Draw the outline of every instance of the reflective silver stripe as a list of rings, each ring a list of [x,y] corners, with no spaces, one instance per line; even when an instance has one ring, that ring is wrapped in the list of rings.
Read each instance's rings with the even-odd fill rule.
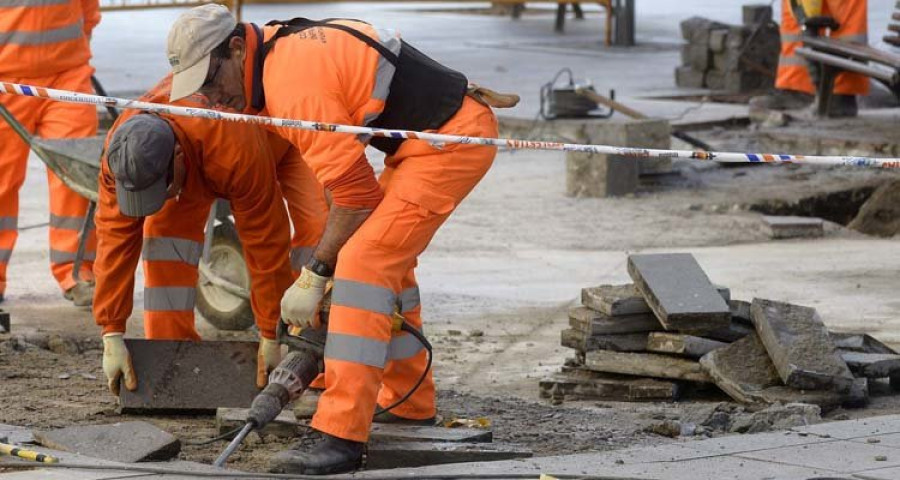
[[[30,7],[39,7],[68,4],[70,0],[0,0],[0,8]]]
[[[79,19],[78,21],[70,25],[60,28],[36,32],[22,31],[14,31],[0,32],[0,45],[11,44],[26,46],[33,46],[51,44],[78,39],[83,37],[83,19]]]
[[[75,253],[51,249],[50,252],[50,261],[54,264],[73,263],[75,260]],[[83,256],[83,261],[94,261],[97,253],[90,251],[86,251]]]
[[[10,259],[12,254],[12,250],[10,249],[0,249],[0,263],[8,263]]]
[[[196,291],[194,287],[145,287],[144,292],[144,309],[150,311],[193,311],[195,302]]]
[[[18,223],[18,217],[0,217],[0,230],[16,230]]]
[[[356,308],[386,315],[392,315],[394,311],[396,303],[396,295],[389,289],[356,281],[335,279],[332,296],[332,304],[340,306]]]
[[[415,336],[404,332],[403,334],[392,337],[388,347],[388,360],[402,360],[411,358],[420,353],[424,348],[424,347]]]
[[[779,66],[800,66],[805,67],[809,64],[807,62],[804,58],[794,55],[789,56],[779,56]]]
[[[172,261],[181,262],[195,266],[197,265],[202,254],[203,245],[201,243],[188,239],[173,237],[148,237],[144,239],[142,254],[144,261]]]
[[[325,358],[329,359],[346,361],[370,366],[379,368],[383,368],[387,358],[388,346],[387,342],[346,334],[328,333],[325,349]]]
[[[390,87],[396,68],[388,59],[381,55],[379,55],[372,94],[372,98],[379,100],[384,101],[388,98],[390,91]],[[379,43],[396,55],[399,56],[402,44],[399,36],[395,30],[391,29],[376,28],[373,28],[378,36]],[[376,119],[381,113],[367,113],[363,119],[363,125],[367,125]]]
[[[783,43],[787,43],[798,42],[802,41],[802,35],[800,34],[791,34],[781,33],[780,38]]]
[[[64,216],[59,216],[51,213],[49,223],[50,227],[60,229],[80,231],[84,221],[84,217]]]
[[[290,253],[290,261],[292,269],[299,272],[309,261],[316,249],[312,247],[293,247]]]
[[[412,311],[420,305],[420,295],[418,287],[412,287],[401,291],[399,297],[400,313]]]
[[[838,34],[831,37],[843,41],[859,44],[868,44],[868,34],[852,34],[844,35]]]

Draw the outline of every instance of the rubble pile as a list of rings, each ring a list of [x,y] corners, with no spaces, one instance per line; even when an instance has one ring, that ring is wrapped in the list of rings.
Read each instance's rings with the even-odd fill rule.
[[[616,401],[677,401],[692,387],[704,388],[714,386],[741,404],[762,408],[776,404],[803,403],[817,405],[825,411],[839,406],[862,407],[868,402],[869,382],[888,377],[894,389],[900,389],[900,354],[868,335],[829,332],[814,308],[756,298],[752,302],[730,299],[730,289],[712,284],[691,254],[630,255],[627,268],[634,284],[606,285],[582,289],[582,305],[569,309],[569,327],[561,332],[561,344],[576,351],[561,370],[540,382],[540,395],[556,402],[580,399]]]
[[[682,66],[676,68],[675,74],[676,86],[683,88],[706,88],[734,93],[753,92],[773,88],[781,44],[778,25],[772,21],[772,7],[768,5],[745,5],[743,9],[743,25],[730,25],[699,17],[691,17],[681,23],[682,37],[688,42],[682,46]]]

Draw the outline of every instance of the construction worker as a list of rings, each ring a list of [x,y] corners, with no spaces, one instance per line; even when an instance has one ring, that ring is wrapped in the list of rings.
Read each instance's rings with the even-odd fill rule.
[[[325,475],[359,468],[376,407],[387,407],[412,389],[425,368],[428,354],[412,335],[391,330],[393,314],[400,314],[413,328],[422,329],[421,307],[414,271],[418,258],[442,224],[491,167],[496,148],[469,144],[436,146],[426,142],[284,128],[277,131],[298,148],[332,198],[325,232],[313,256],[282,300],[282,318],[296,326],[312,325],[327,282],[334,278],[325,357],[325,389],[307,435],[294,448],[272,457],[272,471]],[[433,131],[483,137],[497,137],[497,120],[489,107],[467,95],[468,81],[464,76],[432,60],[402,40],[395,31],[377,28],[359,21],[341,20],[326,23],[300,19],[260,26],[237,22],[223,6],[207,5],[185,12],[174,24],[168,36],[168,58],[174,71],[172,98],[177,99],[199,90],[215,100],[240,110],[265,111],[271,116],[353,125]],[[436,414],[434,383],[430,373],[405,403],[377,419],[432,423]],[[367,144],[386,152],[385,169],[377,180],[364,152]]]
[[[123,338],[132,308],[134,273],[139,257],[143,256],[145,277],[144,300],[145,333],[148,339],[200,340],[194,326],[194,299],[207,216],[214,198],[229,199],[251,277],[251,302],[260,334],[257,385],[265,386],[268,372],[280,362],[280,347],[274,339],[281,295],[292,282],[289,261],[290,226],[275,171],[288,183],[291,201],[313,213],[294,212],[300,242],[315,246],[325,222],[316,228],[298,228],[326,208],[322,189],[295,149],[259,126],[186,117],[140,114],[133,110],[125,112],[111,129],[101,167],[99,199],[96,220],[99,245],[96,265],[97,293],[94,311],[96,322],[103,327],[103,366],[112,392],[118,394],[120,376],[129,390],[137,387],[137,380]],[[172,79],[168,77],[141,98],[144,102],[167,103]],[[173,104],[206,108],[212,106],[205,97],[194,95]]]
[[[819,73],[815,71],[817,67],[795,53],[796,48],[802,46],[804,35],[817,35],[826,29],[815,26],[824,18],[829,17],[837,23],[838,28],[828,30],[830,37],[838,40],[866,45],[868,41],[867,32],[867,0],[782,0],[782,22],[780,28],[782,43],[776,82],[776,89],[773,94],[752,98],[750,104],[752,108],[772,110],[794,110],[809,107],[814,100]],[[867,95],[869,90],[869,79],[863,75],[849,72],[843,72],[836,76],[833,95],[828,111],[828,117],[856,117],[858,110],[857,95]]]
[[[91,79],[94,69],[88,64],[91,57],[89,41],[93,30],[100,20],[99,0],[61,0],[57,1],[20,0],[0,3],[0,77],[6,81],[81,92],[92,92]],[[47,172],[50,196],[50,212],[49,233],[51,271],[67,299],[77,306],[89,306],[93,296],[92,262],[94,258],[96,241],[93,235],[88,239],[83,262],[78,276],[82,281],[76,282],[73,269],[79,234],[89,202],[67,187],[49,168]],[[17,237],[19,202],[19,191],[24,182],[29,148],[6,122],[0,122],[0,246],[0,302],[2,302],[7,284],[7,269]],[[0,103],[31,133],[44,138],[81,138],[95,136],[98,122],[95,106],[55,102],[28,97],[5,95],[0,97]]]

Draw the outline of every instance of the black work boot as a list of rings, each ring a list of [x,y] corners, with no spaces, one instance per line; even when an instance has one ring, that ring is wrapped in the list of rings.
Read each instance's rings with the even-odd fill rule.
[[[326,475],[350,472],[361,468],[366,444],[347,440],[332,436],[311,428],[291,449],[280,452],[270,459],[270,472],[279,473],[314,475]]]
[[[425,419],[410,419],[399,416],[388,411],[378,414],[377,412],[373,417],[373,422],[385,424],[394,424],[412,426],[435,426],[437,420],[436,417],[432,417]]]
[[[834,94],[831,99],[830,103],[827,110],[827,116],[830,118],[843,118],[856,117],[858,114],[858,110],[857,97],[854,95],[842,95]]]
[[[770,94],[751,98],[749,104],[751,108],[760,109],[781,111],[790,110],[798,110],[811,106],[814,100],[814,95],[799,91],[779,89]]]

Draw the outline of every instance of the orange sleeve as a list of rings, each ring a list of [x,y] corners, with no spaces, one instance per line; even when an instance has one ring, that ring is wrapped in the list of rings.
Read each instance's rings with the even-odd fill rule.
[[[90,37],[94,28],[100,23],[101,17],[99,0],[82,0],[82,10],[84,21],[83,28],[84,34],[88,37]]]
[[[251,279],[251,302],[258,328],[264,338],[275,339],[275,329],[280,316],[280,303],[282,295],[292,282],[289,259],[290,245],[290,226],[281,191],[276,180],[275,159],[267,141],[265,130],[256,126],[226,122],[214,122],[217,130],[211,141],[204,142],[203,159],[229,162],[227,170],[221,169],[211,178],[217,189],[229,199]],[[208,176],[213,173],[207,169]]]
[[[98,244],[94,270],[96,281],[93,311],[96,323],[103,328],[103,334],[115,332],[125,333],[127,320],[132,313],[135,272],[141,255],[142,243],[143,219],[128,217],[120,213],[117,203],[114,180],[108,170],[104,159],[99,181],[98,204],[95,219]]]

